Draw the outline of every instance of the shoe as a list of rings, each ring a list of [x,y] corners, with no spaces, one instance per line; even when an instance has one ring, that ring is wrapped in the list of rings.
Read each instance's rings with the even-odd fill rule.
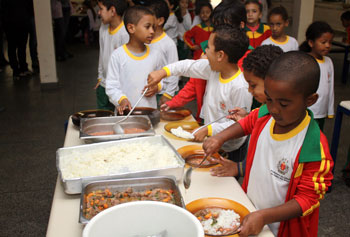
[[[15,72],[13,74],[13,79],[15,80],[19,80],[20,78],[19,73]]]
[[[32,74],[32,72],[28,70],[24,70],[26,71],[23,71],[19,73],[19,77],[25,77],[33,75]]]
[[[56,59],[56,61],[61,62],[66,61],[66,57],[64,56],[57,56]]]
[[[0,59],[0,67],[5,67],[3,66],[9,65],[9,63],[6,59],[2,59],[1,61]]]

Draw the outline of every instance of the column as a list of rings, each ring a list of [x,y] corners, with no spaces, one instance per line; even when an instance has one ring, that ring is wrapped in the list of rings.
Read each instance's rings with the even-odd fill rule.
[[[305,39],[305,33],[308,26],[312,23],[313,19],[315,3],[315,0],[294,0],[293,11],[293,35],[297,37],[296,38],[299,43],[302,43]]]

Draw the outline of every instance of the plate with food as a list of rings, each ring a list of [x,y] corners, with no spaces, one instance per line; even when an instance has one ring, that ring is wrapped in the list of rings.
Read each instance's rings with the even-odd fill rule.
[[[235,237],[239,235],[234,233],[236,233],[245,216],[250,213],[248,209],[239,203],[229,199],[221,198],[204,198],[193,201],[186,205],[186,209],[196,216],[201,223],[203,227],[206,236],[220,236]]]
[[[162,120],[169,121],[177,121],[185,119],[187,117],[193,113],[189,110],[184,108],[173,108],[175,109],[170,109],[166,111],[161,111],[160,116]]]
[[[94,110],[87,110],[81,111],[76,113],[71,116],[73,124],[77,126],[80,126],[80,122],[81,118],[88,118],[103,117],[114,116],[114,112],[109,110],[96,109]]]
[[[204,157],[204,150],[203,150],[201,145],[187,145],[189,146],[184,146],[180,148],[177,150],[178,152],[182,157],[185,161],[186,164],[193,167],[197,167],[203,159]],[[200,168],[209,168],[214,166],[218,164],[207,159],[202,164]],[[218,159],[219,159],[220,155],[219,153],[216,153],[212,155],[212,156]]]
[[[167,123],[164,127],[164,129],[168,132],[167,136],[168,134],[171,138],[180,140],[184,140],[188,141],[193,139],[195,137],[192,135],[192,131],[193,131],[200,126],[199,125],[196,121],[187,122],[181,121],[183,122],[173,122]]]

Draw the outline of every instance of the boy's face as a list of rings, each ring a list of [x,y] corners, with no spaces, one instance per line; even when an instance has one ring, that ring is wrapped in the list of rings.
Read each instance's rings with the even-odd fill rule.
[[[318,38],[314,41],[309,40],[309,44],[312,49],[312,52],[316,54],[316,56],[326,56],[329,52],[331,48],[334,35],[328,32],[321,34],[321,37]]]
[[[115,11],[114,7],[111,7],[108,11],[107,7],[100,2],[98,2],[99,9],[98,13],[101,18],[101,19],[104,25],[105,24],[109,24],[111,22],[113,15],[114,17]]]
[[[288,26],[289,22],[288,21],[284,21],[281,15],[277,14],[274,14],[269,17],[269,25],[272,33],[272,37],[274,38],[278,38],[284,35],[284,28]]]
[[[155,32],[156,26],[156,20],[154,16],[152,15],[144,15],[139,21],[136,25],[133,25],[133,31],[129,33],[134,33],[134,37],[141,41],[141,42],[149,44],[152,40]]]
[[[245,79],[249,85],[248,91],[249,91],[256,100],[260,103],[265,104],[266,102],[266,96],[264,90],[264,79],[256,76],[254,73],[246,70],[245,69],[243,73]]]
[[[205,6],[201,8],[199,16],[200,16],[201,20],[205,22],[209,20],[210,19],[211,9],[209,7]]]
[[[274,119],[276,123],[277,128],[281,131],[289,131],[298,126],[305,116],[305,112],[307,107],[312,105],[308,105],[308,101],[305,97],[301,92],[296,90],[294,85],[291,82],[285,81],[274,80],[266,76],[264,85],[266,98],[266,104],[271,115]]]
[[[250,25],[255,25],[259,23],[261,16],[262,18],[262,13],[261,13],[258,5],[253,3],[250,3],[245,6],[247,14],[247,23]]]
[[[218,63],[219,65],[218,56],[218,52],[215,51],[214,38],[215,40],[216,33],[211,33],[208,42],[208,46],[206,49],[206,55],[208,59],[210,66],[213,71],[218,71]]]
[[[187,9],[188,7],[188,0],[180,0],[179,3],[180,8],[183,9]]]
[[[341,19],[342,23],[342,25],[346,28],[350,25],[350,21],[349,20]]]

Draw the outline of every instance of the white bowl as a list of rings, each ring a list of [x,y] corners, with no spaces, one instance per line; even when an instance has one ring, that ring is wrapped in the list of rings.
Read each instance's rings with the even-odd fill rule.
[[[192,214],[186,210],[175,205],[161,202],[151,201],[137,201],[118,205],[107,209],[101,212],[90,220],[83,232],[83,237],[113,237],[117,236],[124,237],[145,236],[154,235],[164,230],[168,231],[166,237],[203,237],[204,233],[203,228],[198,219]]]

